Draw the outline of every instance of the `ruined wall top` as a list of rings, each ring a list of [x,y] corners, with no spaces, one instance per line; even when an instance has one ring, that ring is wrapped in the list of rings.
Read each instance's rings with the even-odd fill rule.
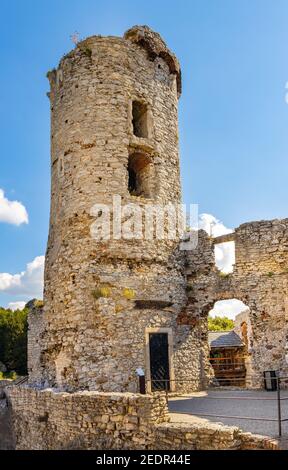
[[[153,31],[147,26],[135,26],[127,30],[124,34],[124,39],[127,39],[143,47],[148,53],[149,57],[153,60],[157,57],[161,57],[165,61],[169,67],[171,73],[176,75],[177,81],[177,85],[178,93],[180,96],[182,87],[181,80],[181,72],[180,65],[176,57],[167,47],[165,43],[159,34]]]
[[[180,97],[182,89],[181,71],[179,62],[175,54],[171,52],[161,37],[159,33],[153,31],[148,26],[144,25],[145,26],[134,26],[124,33],[123,38],[119,37],[111,36],[102,37],[101,35],[95,35],[78,42],[76,48],[63,57],[59,64],[60,69],[65,60],[70,58],[76,52],[80,50],[92,55],[92,52],[89,47],[92,43],[105,41],[118,42],[127,41],[136,44],[144,49],[152,62],[157,58],[162,59],[167,65],[171,74],[176,77],[177,89],[178,97]],[[55,79],[56,81],[56,70],[54,69],[48,72],[47,76],[52,84]]]
[[[235,251],[236,261],[236,272],[246,272],[244,273],[254,272],[266,274],[280,273],[282,272],[287,273],[288,257],[288,219],[251,222],[240,225],[235,231],[236,253]]]
[[[247,274],[254,272],[265,274],[281,273],[282,272],[287,273],[288,259],[288,218],[284,219],[264,220],[245,223],[236,228],[234,232],[213,238],[211,242],[215,245],[231,241],[235,241],[235,272]]]

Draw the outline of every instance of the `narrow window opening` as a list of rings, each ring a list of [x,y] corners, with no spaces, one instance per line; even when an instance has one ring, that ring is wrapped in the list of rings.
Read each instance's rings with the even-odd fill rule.
[[[137,192],[137,188],[136,175],[135,171],[130,167],[130,169],[128,166],[128,171],[129,177],[128,186],[130,194]]]
[[[138,137],[147,138],[148,136],[147,114],[147,105],[144,103],[137,101],[133,101],[132,106],[132,117],[133,131],[134,135]]]
[[[129,156],[128,167],[128,189],[130,194],[136,196],[151,197],[151,176],[152,166],[150,158],[146,155],[141,153],[135,153]]]

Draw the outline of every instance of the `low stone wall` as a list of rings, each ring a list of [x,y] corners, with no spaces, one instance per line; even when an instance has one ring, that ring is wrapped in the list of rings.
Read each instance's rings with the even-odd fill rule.
[[[144,395],[128,393],[80,392],[71,394],[67,393],[57,393],[51,390],[38,390],[23,386],[8,387],[6,391],[13,422],[15,445],[16,449],[50,450],[55,449],[139,449],[162,450],[166,449],[207,450],[230,449],[278,449],[277,441],[247,433],[243,433],[236,427],[225,426],[218,423],[200,422],[170,422],[168,410],[164,394]]]
[[[65,393],[56,393],[51,390],[38,390],[19,385],[19,387],[8,387],[7,392],[8,401],[11,407],[16,443],[16,449],[80,449],[142,449],[153,444],[154,438],[154,425],[168,420],[168,411],[164,394],[158,394],[152,396],[128,393],[111,393],[83,391],[71,394]]]
[[[241,432],[239,438],[240,436],[241,442],[241,450],[280,450],[280,444],[278,440],[267,437],[264,437],[260,435],[257,435],[246,432],[247,433]]]
[[[225,426],[219,423],[184,423],[177,422],[173,423],[164,423],[158,426],[155,431],[155,436],[158,450],[168,450],[170,449],[181,450],[237,450],[241,448],[241,441],[239,437],[239,430],[237,427]]]
[[[163,423],[156,426],[155,433],[155,440],[158,450],[169,450],[173,449],[178,450],[269,450],[279,450],[279,442],[272,438],[241,431],[238,427],[224,425],[220,423],[215,423],[200,419],[200,421],[192,423],[190,422],[183,422]]]

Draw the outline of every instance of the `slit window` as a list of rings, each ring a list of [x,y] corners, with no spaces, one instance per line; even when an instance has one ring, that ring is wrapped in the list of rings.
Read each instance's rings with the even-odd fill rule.
[[[133,101],[132,106],[132,117],[133,131],[134,135],[138,137],[147,138],[148,136],[147,114],[147,106],[145,103],[137,101]]]

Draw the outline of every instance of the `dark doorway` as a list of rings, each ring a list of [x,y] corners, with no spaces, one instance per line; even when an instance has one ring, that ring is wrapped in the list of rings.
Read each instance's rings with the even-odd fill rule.
[[[128,167],[128,189],[130,194],[136,194],[137,192],[137,180],[135,171],[130,167]]]
[[[137,152],[129,155],[128,166],[128,189],[130,194],[136,196],[151,197],[151,171],[152,167],[151,162],[151,158],[145,154]]]
[[[168,346],[168,333],[150,333],[149,336],[150,364],[151,382],[151,390],[154,391],[165,390],[169,391],[170,389],[169,357]]]

